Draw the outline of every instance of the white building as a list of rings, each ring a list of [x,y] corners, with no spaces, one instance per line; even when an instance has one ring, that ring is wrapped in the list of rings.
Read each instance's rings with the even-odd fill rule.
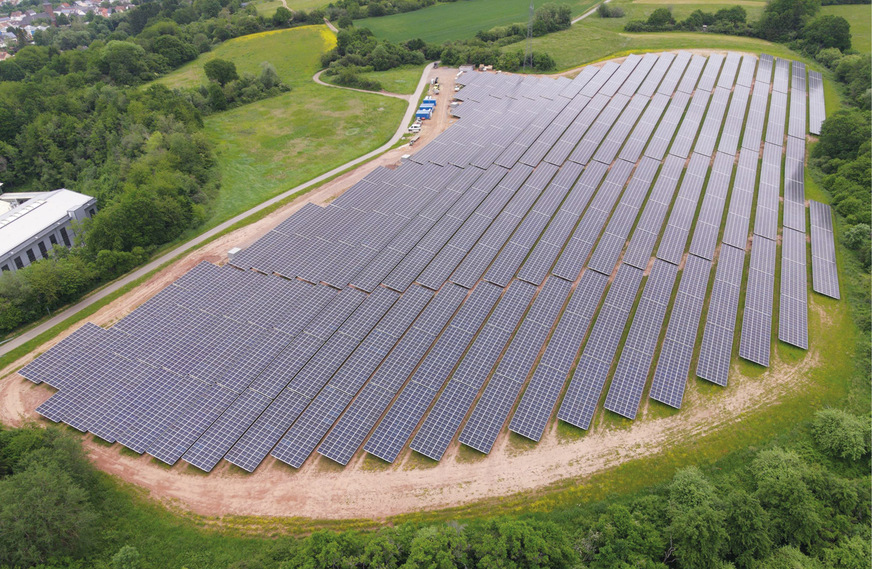
[[[69,247],[73,245],[72,223],[93,216],[96,211],[96,199],[67,189],[61,189],[49,192],[29,192],[0,194],[0,270],[4,271],[20,269],[42,258],[46,258],[55,243]]]

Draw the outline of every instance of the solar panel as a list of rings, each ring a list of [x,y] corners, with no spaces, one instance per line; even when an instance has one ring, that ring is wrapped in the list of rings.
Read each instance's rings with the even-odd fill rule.
[[[834,239],[834,234],[832,228],[832,214],[829,206],[810,199],[811,221],[813,287],[814,291],[836,299],[840,298]]]
[[[728,378],[730,360],[741,287],[745,250],[726,245],[721,246],[715,277],[697,369],[697,376],[721,386],[726,386]]]
[[[734,165],[734,157],[728,154],[718,152],[715,156],[710,177],[708,182],[689,250],[693,254],[711,260],[714,254],[722,220],[732,172]]]
[[[589,428],[619,342],[632,308],[643,274],[640,269],[627,265],[622,265],[609,289],[602,308],[594,324],[590,335],[558,412],[558,419],[584,429]]]
[[[622,351],[605,401],[604,408],[630,419],[635,419],[651,365],[677,273],[676,266],[661,260],[656,260],[648,277]]]
[[[657,252],[657,257],[678,265],[683,254],[694,218],[699,198],[709,167],[709,159],[701,154],[692,155],[682,182]]]
[[[766,366],[769,362],[779,216],[783,206],[780,273],[779,338],[804,348],[808,345],[805,172],[805,130],[818,131],[825,117],[822,77],[798,62],[732,53],[707,57],[684,52],[638,55],[582,70],[574,80],[473,73],[460,76],[454,124],[396,168],[377,168],[326,206],[305,205],[222,267],[203,262],[108,329],[87,325],[22,369],[24,377],[60,389],[37,409],[44,417],[171,464],[182,458],[208,471],[222,458],[253,471],[268,453],[297,468],[315,451],[345,465],[361,447],[392,461],[409,439],[414,450],[438,460],[460,430],[459,441],[487,454],[523,392],[509,428],[533,440],[541,437],[573,367],[578,365],[559,416],[588,427],[614,362],[617,367],[604,406],[626,417],[636,416],[647,379],[653,373],[651,397],[679,408],[697,340],[703,342],[696,372],[713,382],[726,384],[736,327],[740,327],[739,356]],[[810,203],[813,290],[838,298],[839,290],[831,212],[825,205]],[[736,320],[740,285],[746,289],[742,320]],[[651,269],[637,307],[634,302],[642,276]],[[709,307],[701,339],[699,325],[703,307]],[[604,301],[602,295],[617,266],[619,271]],[[743,255],[750,243],[751,257],[746,277]],[[709,288],[711,262],[718,264],[714,283]]]
[[[446,329],[433,345],[429,353],[420,364],[363,447],[366,451],[391,463],[403,448],[465,350],[502,292],[502,288],[482,282],[462,305]]]
[[[497,367],[465,425],[459,437],[460,442],[484,453],[489,453],[519,394],[538,354],[570,292],[571,282],[554,277],[546,280]]]
[[[783,231],[782,246],[781,281],[779,327],[779,339],[785,342],[804,349],[808,349],[807,292],[806,247],[804,233],[785,227]]]
[[[537,287],[521,281],[515,281],[502,298],[476,340],[471,344],[467,353],[424,421],[410,444],[410,448],[435,460],[440,460],[459,428],[480,389],[481,389],[535,293]]]
[[[561,317],[535,371],[526,388],[509,426],[510,430],[527,438],[538,441],[541,437],[556,404],[574,360],[585,337],[591,321],[608,282],[608,277],[592,271],[586,271],[582,276]]]
[[[821,128],[826,116],[822,74],[815,71],[809,71],[809,132],[817,135],[821,135]]]
[[[761,237],[755,237],[752,243],[750,267],[747,280],[744,312],[741,324],[742,329],[739,350],[740,357],[764,366],[769,365],[776,254],[776,245],[774,241]]]
[[[652,381],[649,397],[677,409],[681,407],[686,381],[688,377],[706,290],[712,262],[689,254],[684,266],[677,294],[671,311],[666,333]]]

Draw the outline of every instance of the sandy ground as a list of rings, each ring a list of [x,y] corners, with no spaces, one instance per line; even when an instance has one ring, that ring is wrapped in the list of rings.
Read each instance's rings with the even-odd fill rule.
[[[366,518],[379,519],[403,513],[457,506],[485,499],[538,490],[567,479],[581,478],[631,459],[660,453],[675,441],[709,436],[751,411],[769,405],[807,380],[807,372],[820,359],[813,348],[799,366],[778,361],[773,350],[772,366],[758,378],[741,377],[737,369],[732,369],[730,386],[714,396],[702,396],[696,379],[689,381],[682,412],[664,412],[662,406],[644,399],[638,421],[604,424],[601,406],[590,431],[578,438],[562,439],[553,420],[539,444],[526,443],[514,435],[510,438],[505,429],[488,457],[466,449],[461,451],[456,440],[439,463],[426,460],[406,449],[392,466],[360,453],[344,468],[315,453],[299,471],[269,458],[251,475],[223,462],[207,477],[182,462],[169,469],[146,456],[136,457],[120,452],[120,444],[108,446],[85,437],[85,447],[98,468],[145,489],[154,498],[201,515],[296,516],[321,519]],[[224,263],[228,249],[248,246],[306,203],[326,204],[378,166],[396,167],[402,155],[413,153],[449,126],[448,103],[453,92],[455,70],[442,68],[431,71],[443,84],[434,118],[426,122],[415,147],[402,146],[312,191],[261,220],[207,244],[151,278],[148,282],[99,310],[88,320],[105,327],[118,320],[199,262]],[[52,394],[51,388],[31,384],[13,372],[66,336],[66,332],[0,372],[0,421],[13,426],[38,417],[34,409]]]

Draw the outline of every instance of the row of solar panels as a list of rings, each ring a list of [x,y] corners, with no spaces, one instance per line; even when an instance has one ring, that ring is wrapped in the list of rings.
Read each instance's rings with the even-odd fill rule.
[[[233,261],[238,265],[340,286],[343,290],[258,275],[254,277],[301,287],[297,304],[315,308],[313,319],[293,318],[298,326],[289,328],[280,312],[284,301],[266,302],[257,316],[219,302],[240,300],[220,286],[190,298],[173,297],[161,311],[158,300],[146,304],[112,329],[135,338],[108,351],[147,359],[155,351],[162,357],[148,365],[220,361],[225,374],[182,367],[168,370],[211,388],[208,402],[179,382],[178,396],[149,392],[149,379],[112,385],[111,375],[93,382],[84,367],[66,389],[86,384],[100,398],[101,414],[93,423],[76,423],[76,411],[91,404],[85,395],[52,416],[52,400],[63,401],[65,387],[46,404],[47,417],[100,429],[101,419],[131,426],[105,432],[145,431],[154,435],[134,447],[171,463],[180,458],[208,471],[223,457],[252,471],[268,453],[297,467],[316,449],[344,465],[373,431],[363,448],[389,461],[396,457],[426,414],[410,447],[436,459],[442,455],[472,408],[459,441],[488,453],[532,371],[509,429],[539,440],[581,346],[585,347],[557,417],[587,429],[609,372],[655,244],[661,241],[606,399],[606,409],[635,417],[705,180],[710,177],[651,388],[651,397],[680,407],[730,180],[749,89],[728,90],[735,76],[755,89],[745,134],[727,226],[736,243],[722,246],[715,287],[729,295],[743,265],[753,183],[766,100],[773,58],[762,56],[754,85],[754,57],[667,55],[628,58],[623,64],[586,69],[573,81],[505,79],[505,90],[489,75],[480,75],[464,89],[463,120],[436,140],[442,148],[427,154],[393,172],[381,168],[325,209],[307,206]],[[224,330],[208,319],[180,328],[198,318],[173,315],[176,306],[187,306],[268,329],[257,337],[249,330]],[[64,369],[68,352],[86,361],[89,347],[63,343],[23,371],[31,380],[53,375],[38,367],[53,359]],[[456,156],[479,140],[476,156],[518,155],[509,170],[495,162],[484,170]],[[783,144],[786,104],[769,110],[768,136]],[[611,286],[607,284],[652,184],[650,195]],[[661,231],[687,155],[690,161],[663,237]],[[209,283],[207,264],[179,281]],[[515,142],[535,127],[540,134],[519,154]],[[551,119],[542,123],[529,101],[542,100]],[[239,281],[246,306],[264,298]],[[231,280],[257,274],[224,268],[219,280]],[[788,66],[776,61],[775,87],[786,81]],[[481,136],[500,125],[506,137]],[[657,85],[679,90],[671,100]],[[657,167],[668,147],[670,153],[655,179]],[[197,341],[176,345],[177,339],[191,335]],[[155,323],[137,335],[136,323]],[[710,176],[709,158],[720,135]],[[523,85],[529,82],[537,95],[531,99]],[[311,302],[311,297],[330,297],[324,305]],[[89,325],[81,335],[101,336]],[[607,168],[621,148],[621,158]]]

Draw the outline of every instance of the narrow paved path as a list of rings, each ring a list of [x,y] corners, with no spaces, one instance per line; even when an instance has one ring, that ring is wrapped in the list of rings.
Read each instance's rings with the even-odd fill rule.
[[[572,20],[572,25],[586,18],[595,13],[598,8],[600,4],[596,5],[589,10],[580,16]],[[604,4],[608,3],[612,0],[605,0],[601,3]]]
[[[0,357],[43,333],[79,312],[164,264],[254,214],[303,190],[317,185],[329,178],[351,167],[371,159],[388,150],[402,138],[415,111],[417,102],[428,83],[428,75],[434,64],[429,64],[424,68],[414,95],[400,97],[408,100],[408,107],[395,133],[388,142],[373,151],[341,165],[319,176],[286,191],[226,221],[162,255],[136,270],[117,280],[72,306],[58,313],[43,323],[0,345]]]
[[[413,101],[417,101],[420,94],[412,95],[406,95],[389,92],[384,90],[378,91],[371,91],[327,83],[321,80],[320,77],[325,70],[321,70],[314,75],[312,79],[318,84],[328,87],[344,89],[363,93],[374,94],[380,94],[386,96],[397,98],[411,102]]]
[[[325,16],[324,21],[325,25],[333,32],[338,34],[339,31]]]

